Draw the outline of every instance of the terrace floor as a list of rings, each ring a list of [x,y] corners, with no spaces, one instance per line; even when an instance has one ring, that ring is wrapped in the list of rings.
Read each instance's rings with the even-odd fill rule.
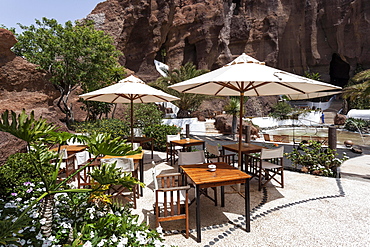
[[[330,178],[300,173],[287,170],[284,172],[285,178],[285,188],[275,187],[272,182],[260,192],[257,188],[257,180],[252,179],[250,191],[251,199],[251,232],[247,233],[245,230],[243,213],[244,207],[243,190],[240,194],[234,186],[226,187],[225,207],[214,206],[213,202],[205,197],[201,197],[202,243],[196,243],[195,220],[195,203],[189,207],[190,215],[190,238],[188,239],[181,233],[185,226],[182,220],[162,223],[165,242],[168,246],[275,246],[370,246],[370,199],[369,195],[370,187],[370,155],[358,155],[344,162],[341,169],[345,171],[340,178]],[[144,221],[154,228],[155,224],[155,217],[153,213],[154,196],[152,178],[152,167],[149,152],[145,156],[145,182],[147,186],[144,190],[144,196],[137,201],[138,208],[133,211],[134,215],[138,213],[140,222]],[[157,170],[161,170],[163,173],[177,171],[177,167],[173,167],[167,164],[164,153],[155,152],[154,158]],[[217,141],[214,137],[210,138],[205,137],[207,141]],[[189,197],[193,197],[194,192],[192,189]]]

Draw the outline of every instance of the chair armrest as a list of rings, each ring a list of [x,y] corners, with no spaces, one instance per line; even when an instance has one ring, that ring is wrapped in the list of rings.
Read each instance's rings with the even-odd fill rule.
[[[188,185],[186,186],[173,187],[165,188],[160,188],[155,191],[158,191],[165,192],[172,191],[187,190],[191,189],[192,188]]]
[[[179,173],[170,173],[166,174],[160,174],[155,177],[159,178],[168,177],[180,176],[183,174]]]

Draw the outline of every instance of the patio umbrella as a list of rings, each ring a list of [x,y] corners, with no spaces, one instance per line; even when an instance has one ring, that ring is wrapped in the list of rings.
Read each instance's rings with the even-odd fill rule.
[[[167,102],[180,99],[176,97],[166,93],[162,91],[149,86],[140,79],[135,76],[131,75],[115,84],[98,90],[83,94],[79,96],[85,100],[94,101],[106,102],[111,103],[130,103],[131,117],[131,142],[133,142],[133,103],[139,103],[162,102]]]
[[[304,100],[314,98],[323,97],[338,94],[342,93],[342,91],[341,91],[335,90],[337,91],[323,91],[310,93],[304,94],[291,94],[285,95],[291,100]]]
[[[240,103],[239,140],[239,167],[241,167],[242,126],[243,108],[243,96],[263,96],[272,95],[295,94],[305,94],[318,91],[341,89],[340,87],[335,86],[303,77],[290,73],[267,66],[265,64],[243,53],[243,54],[223,67],[191,79],[176,84],[169,87],[180,92],[211,95],[226,96],[240,96]]]

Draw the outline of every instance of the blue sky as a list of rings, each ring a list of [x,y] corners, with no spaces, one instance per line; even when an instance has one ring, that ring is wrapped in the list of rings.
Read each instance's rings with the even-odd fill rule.
[[[74,21],[86,17],[95,7],[100,2],[104,2],[104,0],[0,0],[0,23],[8,27],[15,27],[18,32],[22,32],[17,23],[28,26],[35,23],[35,19],[41,19],[42,17],[46,17],[50,19],[55,19],[62,24],[69,20]]]

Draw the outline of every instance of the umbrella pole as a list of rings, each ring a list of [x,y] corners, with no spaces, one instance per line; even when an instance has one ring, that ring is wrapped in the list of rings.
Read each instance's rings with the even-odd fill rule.
[[[238,151],[238,165],[239,169],[242,169],[242,135],[243,131],[242,130],[243,116],[243,112],[244,96],[244,92],[241,92],[240,97],[240,110],[239,127],[239,141],[238,146],[239,144]]]
[[[133,148],[133,142],[134,138],[133,127],[133,111],[134,113],[133,108],[133,100],[131,100],[131,140],[132,150]]]
[[[244,96],[244,92],[241,92],[240,97],[240,110],[239,127],[239,136],[238,141],[239,139],[238,148],[238,167],[241,171],[242,169],[242,136],[243,130],[242,132],[242,127],[243,119],[242,121],[243,113]],[[241,187],[240,184],[237,184],[237,191],[239,192],[241,191]]]

